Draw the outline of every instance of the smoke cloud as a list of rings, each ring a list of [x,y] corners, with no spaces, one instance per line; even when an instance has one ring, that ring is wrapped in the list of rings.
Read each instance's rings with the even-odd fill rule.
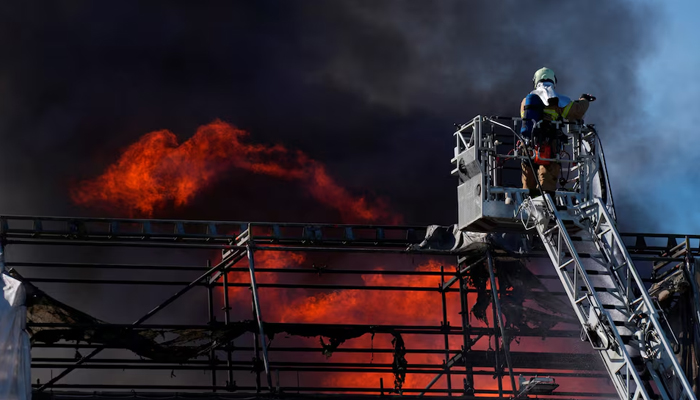
[[[120,152],[147,132],[168,129],[184,141],[199,127],[219,118],[249,132],[256,143],[278,143],[300,150],[327,166],[329,174],[355,194],[385,196],[407,223],[453,223],[456,218],[455,181],[449,176],[452,123],[464,121],[479,113],[515,115],[521,98],[530,90],[532,72],[545,64],[558,72],[560,90],[574,97],[584,91],[598,95],[588,119],[599,123],[608,152],[615,153],[626,124],[620,117],[629,114],[639,88],[634,72],[647,51],[654,27],[644,18],[652,6],[624,1],[599,2],[594,6],[545,2],[401,2],[397,1],[269,2],[190,3],[180,2],[136,4],[77,2],[33,6],[27,3],[4,5],[0,17],[0,45],[5,50],[0,72],[1,187],[5,195],[1,205],[5,213],[82,214],[87,210],[69,204],[69,188],[77,181],[97,176],[118,159]],[[317,206],[297,183],[238,171],[199,195],[186,209],[164,209],[156,216],[228,219],[339,221],[338,210]],[[624,207],[636,204],[617,192],[623,220],[627,217]]]
[[[406,224],[451,224],[457,220],[456,181],[451,177],[452,125],[480,114],[516,115],[521,100],[531,89],[532,72],[545,65],[557,71],[560,91],[573,97],[585,91],[598,96],[586,119],[599,125],[608,156],[623,162],[610,164],[618,209],[623,226],[638,227],[632,213],[640,206],[628,182],[644,170],[638,161],[648,152],[643,145],[627,153],[633,130],[645,124],[630,117],[638,102],[637,68],[651,48],[656,26],[645,16],[658,13],[650,4],[620,0],[590,3],[538,1],[467,1],[411,2],[383,0],[184,2],[73,1],[67,2],[6,2],[0,6],[0,209],[5,214],[109,215],[101,209],[88,209],[71,202],[71,189],[104,173],[132,145],[149,132],[169,131],[172,143],[186,143],[200,127],[219,119],[249,133],[252,143],[298,150],[325,167],[328,176],[354,198],[388,198],[391,215],[401,215]],[[282,179],[241,168],[229,170],[191,198],[185,207],[164,206],[153,210],[154,217],[228,220],[341,222],[344,210],[328,205],[311,194],[302,179]],[[118,315],[98,316],[115,322],[128,321],[145,305],[156,304],[171,289],[148,293],[129,287]],[[99,308],[117,299],[117,289],[64,290],[60,300]],[[202,305],[183,304],[179,312],[185,316],[201,315]],[[179,255],[163,252],[140,253],[144,259]],[[94,260],[121,259],[95,251]],[[99,271],[82,272],[99,277]]]

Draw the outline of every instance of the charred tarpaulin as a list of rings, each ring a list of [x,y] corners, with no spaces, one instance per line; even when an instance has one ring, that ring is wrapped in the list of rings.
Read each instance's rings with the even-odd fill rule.
[[[209,356],[213,350],[228,348],[235,339],[246,333],[253,333],[259,329],[255,320],[248,320],[231,322],[227,325],[219,325],[206,329],[201,328],[181,329],[138,329],[110,324],[95,318],[55,299],[25,280],[24,281],[27,292],[27,320],[30,325],[29,331],[32,344],[37,343],[52,344],[62,341],[91,344],[97,344],[109,347],[126,349],[143,358],[162,363],[183,363],[204,356]],[[304,337],[318,337],[321,344],[319,351],[328,357],[345,341],[369,334],[385,333],[392,336],[391,343],[394,349],[392,368],[395,378],[395,390],[400,391],[405,380],[408,363],[405,358],[406,350],[402,335],[394,329],[368,325],[348,327],[336,326],[306,326],[286,324],[265,323],[265,332],[270,343],[279,334]],[[10,275],[22,281],[23,279],[16,271],[10,271]],[[51,327],[52,323],[61,326]],[[322,338],[327,338],[327,344]]]

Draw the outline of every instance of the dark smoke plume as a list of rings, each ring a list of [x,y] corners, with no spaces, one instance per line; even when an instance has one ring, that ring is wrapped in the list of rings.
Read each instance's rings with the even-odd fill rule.
[[[194,134],[196,127],[219,118],[247,130],[257,142],[285,144],[327,164],[329,173],[358,193],[368,192],[386,197],[408,223],[453,223],[456,217],[455,182],[450,176],[451,124],[479,114],[516,114],[520,100],[530,89],[532,72],[544,64],[558,71],[561,91],[573,96],[585,91],[599,96],[588,117],[602,126],[608,150],[620,145],[615,136],[627,125],[618,118],[629,114],[638,92],[635,69],[648,47],[654,29],[644,17],[651,12],[648,5],[622,1],[603,1],[591,5],[563,2],[467,2],[334,1],[322,2],[143,2],[135,3],[113,2],[16,3],[3,5],[0,14],[0,106],[2,213],[83,214],[88,211],[69,205],[68,188],[80,179],[94,177],[116,160],[119,151],[147,132],[167,128],[184,139]],[[163,217],[274,220],[338,220],[337,211],[315,208],[313,201],[292,183],[235,172],[200,196],[187,210],[161,210]],[[620,205],[634,206],[617,193]]]
[[[0,214],[82,214],[99,212],[70,204],[70,188],[82,180],[96,177],[119,158],[119,152],[149,132],[168,129],[184,142],[201,126],[219,118],[249,132],[256,143],[283,144],[325,164],[330,175],[354,194],[368,193],[386,198],[408,225],[456,222],[456,181],[449,175],[452,150],[452,124],[480,114],[516,115],[522,97],[531,89],[532,72],[545,65],[557,70],[561,91],[573,97],[585,91],[599,96],[587,119],[599,123],[608,154],[618,154],[631,111],[637,109],[635,70],[648,50],[655,30],[646,16],[657,12],[648,5],[625,0],[585,2],[521,1],[394,1],[376,0],[184,2],[72,1],[58,2],[3,2],[0,12]],[[341,222],[338,210],[321,207],[297,183],[236,170],[198,195],[188,207],[157,210],[155,217],[237,220]],[[170,289],[144,294],[140,288],[103,289],[88,286],[80,291],[58,288],[52,293],[68,304],[85,304],[95,316],[113,322],[131,322],[170,293]],[[630,224],[634,203],[617,191],[618,215]],[[185,316],[200,315],[203,306],[188,298],[177,305]],[[166,263],[178,253],[151,251],[141,257]],[[96,312],[121,297],[121,315],[104,315]],[[89,260],[123,262],[112,253],[95,251]],[[81,277],[101,277],[100,271],[79,271]]]

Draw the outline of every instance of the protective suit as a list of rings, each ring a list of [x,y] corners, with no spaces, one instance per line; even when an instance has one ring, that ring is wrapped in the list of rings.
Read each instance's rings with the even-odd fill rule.
[[[521,135],[537,145],[538,149],[533,160],[534,172],[528,162],[521,163],[523,188],[533,191],[538,189],[536,178],[544,191],[552,192],[556,190],[561,168],[559,163],[540,160],[540,158],[555,158],[559,147],[558,134],[553,126],[546,124],[547,121],[574,120],[582,119],[589,106],[589,102],[595,99],[589,95],[582,95],[580,99],[573,101],[566,96],[560,94],[555,91],[556,79],[554,72],[546,67],[536,71],[533,81],[535,89],[522,100],[520,112],[523,123],[521,131]],[[540,121],[546,121],[538,127],[534,124]]]

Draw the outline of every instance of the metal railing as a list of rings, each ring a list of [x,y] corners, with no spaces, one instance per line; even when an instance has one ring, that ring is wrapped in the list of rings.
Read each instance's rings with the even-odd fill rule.
[[[518,187],[512,187],[501,185],[504,162],[519,160],[522,164],[535,157],[530,148],[529,155],[522,144],[522,138],[518,132],[518,126],[524,121],[520,118],[514,118],[477,116],[470,121],[459,126],[454,134],[456,141],[452,163],[456,165],[451,174],[459,176],[461,166],[458,161],[461,155],[473,150],[481,172],[481,201],[500,200],[510,197],[517,205],[528,191]],[[554,157],[548,158],[540,158],[540,160],[561,164],[567,178],[561,192],[557,192],[557,198],[561,202],[578,202],[592,198],[593,188],[596,174],[607,174],[601,167],[603,160],[602,152],[598,151],[599,141],[594,126],[565,121],[551,122],[557,131],[561,132],[559,139],[559,146],[553,151]],[[511,126],[498,121],[510,122]]]

